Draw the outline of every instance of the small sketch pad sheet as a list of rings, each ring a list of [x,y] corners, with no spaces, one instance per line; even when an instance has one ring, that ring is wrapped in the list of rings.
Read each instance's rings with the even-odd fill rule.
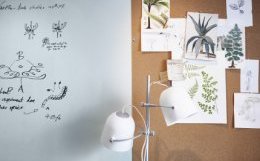
[[[235,124],[235,128],[260,128],[260,94],[239,93],[235,93],[234,96],[234,112]]]
[[[226,0],[227,17],[228,21],[229,24],[233,24],[237,23],[243,26],[248,27],[253,26],[253,22],[252,7],[252,0]]]

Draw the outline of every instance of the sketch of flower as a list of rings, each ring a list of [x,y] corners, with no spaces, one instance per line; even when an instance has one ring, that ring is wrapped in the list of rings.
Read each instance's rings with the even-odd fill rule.
[[[42,43],[42,47],[46,47],[45,46],[50,44],[50,41],[48,37],[44,37],[46,38],[43,38]]]
[[[256,120],[254,105],[258,103],[260,103],[260,98],[256,97],[248,97],[241,106],[239,111],[238,114],[239,115],[243,117],[246,121],[255,122]]]
[[[35,31],[38,27],[38,23],[36,23],[33,25],[32,21],[30,21],[30,25],[28,26],[27,22],[24,26],[25,30],[25,34],[23,35],[28,35],[28,39],[30,40],[31,38],[32,40],[35,35]]]
[[[20,86],[18,91],[24,92],[23,89],[23,79],[41,80],[46,78],[46,74],[42,74],[41,68],[43,68],[43,64],[39,63],[36,65],[35,65],[28,60],[25,60],[22,51],[20,51],[16,54],[18,55],[18,59],[16,60],[9,66],[4,65],[0,65],[0,79],[20,79]]]
[[[58,21],[58,23],[53,23],[52,25],[53,33],[54,31],[57,35],[57,38],[61,37],[63,35],[61,34],[64,28],[66,27],[67,23],[67,22],[60,23],[62,22]]]
[[[242,9],[241,9],[245,4],[245,0],[237,0],[237,3],[235,3],[229,4],[229,6],[232,10],[236,10],[239,11],[240,14],[244,14],[244,10]]]

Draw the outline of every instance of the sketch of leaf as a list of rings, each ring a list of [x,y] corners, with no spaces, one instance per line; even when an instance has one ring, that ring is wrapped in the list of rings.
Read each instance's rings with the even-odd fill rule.
[[[189,78],[189,79],[193,77],[197,77],[200,76],[200,73],[197,71],[202,69],[206,67],[204,66],[200,66],[191,64],[187,64],[184,66],[185,70],[184,75],[186,79]]]
[[[189,89],[188,93],[191,99],[193,99],[197,92],[198,92],[199,86],[197,81],[196,79],[196,83]]]
[[[240,7],[236,4],[229,4],[229,7],[233,10],[238,10],[239,8]]]
[[[239,8],[245,5],[245,0],[238,0],[238,4]]]

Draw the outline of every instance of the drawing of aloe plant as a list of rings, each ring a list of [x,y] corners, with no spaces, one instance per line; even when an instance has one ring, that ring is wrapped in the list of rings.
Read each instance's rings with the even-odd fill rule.
[[[67,23],[67,22],[60,23],[62,22],[58,21],[58,23],[53,23],[52,26],[53,32],[55,32],[57,36],[57,38],[61,37],[63,35],[61,34],[64,28],[66,27]]]
[[[163,6],[164,7],[169,8],[169,5],[167,1],[163,0],[143,0],[143,3],[147,6],[149,15],[151,12],[151,10],[153,6],[155,7],[159,7]],[[151,26],[150,17],[148,14],[148,24],[147,29],[151,29]]]
[[[204,71],[203,71],[201,72],[203,81],[202,86],[202,93],[201,95],[203,99],[203,101],[198,101],[198,104],[201,109],[205,112],[209,114],[213,114],[213,111],[217,111],[216,100],[218,98],[217,93],[218,90],[217,90],[216,86],[218,82],[214,80],[215,79]]]
[[[35,31],[38,27],[38,23],[35,23],[34,26],[31,20],[29,26],[27,23],[24,25],[25,31],[24,35],[28,35],[28,39],[30,40],[31,38],[32,40],[35,35]]]
[[[206,35],[211,31],[211,30],[217,27],[217,24],[213,24],[209,26],[208,26],[210,21],[212,17],[210,17],[207,21],[205,16],[202,21],[201,23],[201,18],[199,13],[199,18],[197,22],[191,15],[188,15],[192,21],[194,25],[194,27],[198,35],[190,37],[187,41],[186,46],[186,53],[188,49],[190,43],[193,42],[192,47],[192,53],[195,48],[196,59],[197,58],[199,54],[206,54],[209,57],[215,58],[216,56],[214,51],[215,45],[212,38]],[[206,52],[204,53],[203,51],[203,47],[204,47]],[[211,54],[210,52],[211,50]]]

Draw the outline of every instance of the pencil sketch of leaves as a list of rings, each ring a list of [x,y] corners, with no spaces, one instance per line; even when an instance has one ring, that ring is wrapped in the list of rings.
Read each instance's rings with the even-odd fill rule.
[[[245,0],[237,0],[237,3],[235,3],[229,4],[229,7],[233,10],[238,10],[240,14],[244,14],[244,10],[242,9],[241,9],[245,4]]]
[[[200,76],[199,70],[203,69],[204,67],[205,69],[205,66],[201,66],[190,64],[185,64],[185,67],[184,65],[185,70],[184,75],[186,79],[189,78],[189,79],[191,78]]]
[[[198,92],[199,86],[197,80],[196,80],[195,84],[189,89],[188,93],[191,99],[193,99],[197,92]]]

